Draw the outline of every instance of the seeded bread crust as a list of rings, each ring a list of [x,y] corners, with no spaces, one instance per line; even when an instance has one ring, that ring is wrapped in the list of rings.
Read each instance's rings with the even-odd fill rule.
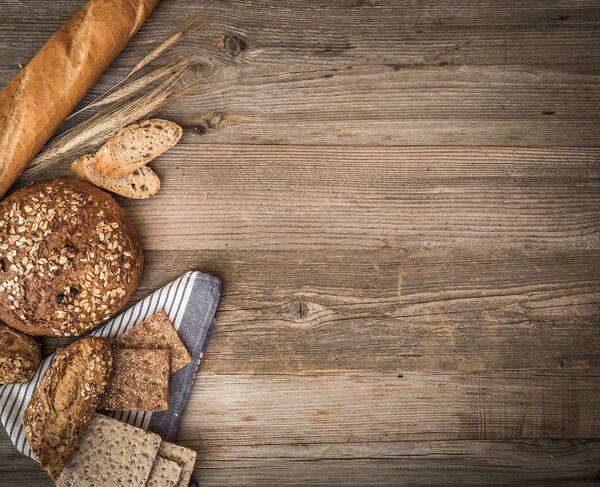
[[[47,470],[50,476],[56,479],[62,470],[68,458],[93,415],[106,388],[112,366],[112,357],[110,344],[106,339],[95,337],[87,337],[76,342],[57,353],[55,358],[41,379],[23,415],[24,430],[31,449],[41,468]]]
[[[1,322],[0,323],[0,384],[10,384],[23,383],[31,380],[39,365],[41,357],[41,348],[39,342],[32,337],[16,330]]]
[[[86,183],[69,180],[53,180],[33,184],[14,193],[0,203],[0,318],[11,326],[29,334],[65,336],[78,335],[99,325],[119,310],[134,292],[140,279],[143,265],[143,254],[134,225],[124,211],[110,195]]]

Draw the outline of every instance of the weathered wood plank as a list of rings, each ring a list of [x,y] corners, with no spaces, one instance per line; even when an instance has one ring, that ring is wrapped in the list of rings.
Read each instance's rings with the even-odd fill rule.
[[[317,7],[303,2],[287,5],[236,1],[203,5],[213,22],[174,52],[194,57],[205,64],[202,87],[163,114],[189,127],[208,131],[197,140],[213,143],[227,143],[428,145],[599,146],[600,128],[596,122],[600,101],[599,90],[600,36],[594,35],[600,22],[600,9],[595,1],[557,2],[547,6],[540,2],[464,2],[450,5],[435,2],[358,4],[344,0]],[[72,1],[49,2],[30,24],[33,14],[23,15],[23,2],[11,2],[1,17],[0,42],[8,64],[0,67],[0,84],[14,76],[18,62],[25,63],[75,7]],[[197,2],[185,1],[164,3],[88,97],[88,101],[117,81],[158,36],[165,34],[175,22],[198,10]],[[246,47],[237,57],[228,54],[224,38],[236,34]],[[216,112],[224,115],[223,121],[211,116]]]
[[[471,370],[525,368],[587,368],[600,366],[597,323],[600,312],[600,250],[516,251],[495,252],[451,250],[409,251],[372,251],[220,252],[146,251],[146,266],[141,284],[131,302],[137,301],[190,269],[198,269],[221,277],[225,283],[216,323],[203,362],[203,371],[213,373],[281,373],[338,370],[386,371]],[[73,339],[45,339],[47,353]]]
[[[594,371],[496,371],[469,373],[349,373],[306,375],[198,375],[181,423],[180,437],[187,440],[197,438],[205,445],[247,445],[305,443],[349,443],[420,440],[551,438],[558,439],[581,438],[597,438],[600,434],[597,418],[600,413],[600,375]]]
[[[403,442],[306,444],[204,447],[201,438],[185,440],[186,445],[198,449],[199,454],[194,475],[203,486],[246,486],[267,485],[306,486],[342,485],[347,486],[381,485],[424,486],[441,485],[482,486],[528,485],[533,486],[588,484],[597,478],[597,461],[600,444],[599,440],[523,440],[510,442],[496,441],[461,441],[443,442],[415,441]],[[53,486],[52,481],[29,460],[21,457],[4,464],[0,474],[15,487],[30,486]],[[5,435],[0,430],[0,446]]]
[[[137,61],[136,48],[145,47],[170,31],[175,24],[202,10],[212,21],[188,42],[191,51],[213,62],[324,64],[372,64],[425,65],[452,64],[493,65],[520,64],[588,64],[600,62],[597,26],[600,21],[600,9],[594,0],[541,2],[534,0],[497,2],[470,0],[449,3],[442,0],[423,2],[337,0],[319,4],[306,0],[294,2],[232,0],[199,4],[194,0],[180,0],[176,2],[162,2],[119,60],[119,67]],[[0,57],[4,66],[27,61],[53,32],[78,10],[82,2],[70,0],[43,2],[35,0],[4,0],[0,21]],[[244,41],[241,52],[225,49],[223,35],[236,35]]]
[[[146,277],[151,282],[170,279],[190,268],[199,268],[220,276],[224,281],[224,295],[218,312],[216,325],[203,362],[204,370],[216,373],[253,372],[297,372],[321,370],[462,370],[508,368],[560,368],[595,367],[599,365],[597,318],[600,313],[600,255],[597,251],[489,252],[443,251],[397,252],[389,251],[324,253],[302,252],[216,254],[174,253],[150,254]]]
[[[120,200],[137,225],[146,250],[228,250],[351,249],[460,247],[494,249],[505,248],[597,248],[600,244],[600,149],[504,149],[389,147],[333,147],[222,145],[184,143],[170,150],[152,164],[162,178],[162,188],[154,198],[142,201]],[[48,172],[46,176],[69,175],[65,167]]]
[[[203,360],[203,370],[212,373],[246,372],[250,373],[343,370],[477,370],[507,368],[586,368],[600,366],[596,327],[599,311],[600,273],[600,254],[597,250],[565,251],[511,251],[499,252],[439,251],[387,251],[366,252],[235,252],[151,251],[146,253],[146,266],[141,284],[131,300],[131,305],[191,268],[221,276],[225,283],[216,325]],[[45,339],[45,353],[68,343],[73,339]]]

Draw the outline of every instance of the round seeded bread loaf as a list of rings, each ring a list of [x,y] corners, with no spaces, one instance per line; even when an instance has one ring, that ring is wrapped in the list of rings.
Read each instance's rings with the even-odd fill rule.
[[[0,203],[0,318],[10,325],[29,334],[68,336],[78,335],[95,327],[117,312],[127,301],[137,287],[143,267],[143,255],[134,225],[123,210],[110,195],[86,183],[69,180],[52,180],[30,185],[14,193]]]
[[[8,384],[23,383],[31,380],[39,365],[41,357],[41,348],[39,342],[33,338],[8,326],[0,321],[0,384]]]

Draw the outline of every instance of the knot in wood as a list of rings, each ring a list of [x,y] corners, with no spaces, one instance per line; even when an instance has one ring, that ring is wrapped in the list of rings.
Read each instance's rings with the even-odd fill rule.
[[[225,50],[233,57],[237,56],[241,53],[246,50],[246,44],[244,40],[239,37],[235,35],[225,35],[223,42]]]
[[[225,115],[221,112],[216,111],[218,112],[215,112],[206,119],[207,126],[210,128],[217,128],[222,124],[225,119]]]

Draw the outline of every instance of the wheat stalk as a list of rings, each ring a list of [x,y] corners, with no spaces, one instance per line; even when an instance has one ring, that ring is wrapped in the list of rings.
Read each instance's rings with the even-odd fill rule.
[[[151,91],[133,100],[117,102],[105,108],[93,116],[68,130],[55,139],[40,153],[31,161],[22,175],[23,179],[28,180],[62,159],[81,152],[85,148],[93,148],[103,143],[121,128],[148,117],[156,113],[160,110],[197,86],[199,81],[193,82],[181,87],[179,83],[190,66],[172,75],[165,81]]]
[[[195,25],[200,19],[202,14],[198,13],[182,24],[165,38],[157,43],[132,69],[125,77],[106,91],[99,95],[87,105],[75,113],[70,115],[68,119],[94,106],[98,106],[98,101],[102,99],[119,87],[135,73],[154,60],[168,49],[209,23],[213,18],[207,19],[199,24]]]
[[[174,74],[180,71],[189,69],[194,63],[192,61],[182,59],[177,61],[156,69],[141,77],[131,82],[102,98],[92,102],[82,108],[76,112],[72,113],[66,120],[68,120],[88,109],[122,101],[128,98],[154,84],[169,75]]]
[[[197,24],[203,14],[199,13],[182,24],[164,39],[160,41],[136,64],[125,78],[126,79],[130,77],[135,73],[158,57],[165,51],[209,23],[211,19],[207,19],[203,22]]]

